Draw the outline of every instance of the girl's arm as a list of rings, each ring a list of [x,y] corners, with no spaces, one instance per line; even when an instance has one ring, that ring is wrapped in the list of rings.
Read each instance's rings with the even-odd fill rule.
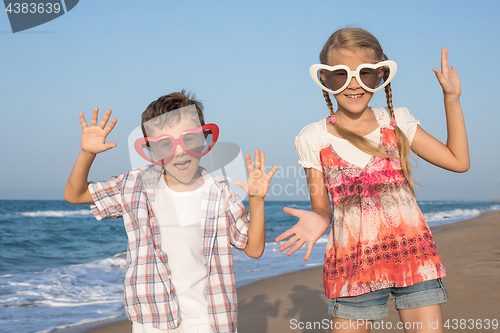
[[[311,211],[289,208],[291,207],[284,207],[285,213],[299,217],[298,223],[277,237],[275,241],[279,242],[289,237],[291,237],[278,249],[282,252],[289,248],[287,255],[293,254],[307,242],[308,245],[304,260],[308,260],[312,252],[314,246],[317,241],[329,227],[332,219],[332,214],[328,192],[325,185],[323,173],[313,168],[305,168],[311,203]]]
[[[447,123],[447,140],[446,145],[442,143],[419,127],[418,127],[412,142],[412,150],[419,156],[425,160],[435,165],[448,170],[456,172],[464,172],[468,170],[470,166],[470,161],[467,137],[464,119],[459,99],[461,92],[460,80],[455,67],[450,67],[448,60],[448,49],[442,48],[441,71],[437,69],[433,69],[439,82],[443,89],[444,101]]]
[[[242,188],[249,196],[250,218],[249,226],[247,234],[248,238],[244,251],[249,257],[258,258],[263,254],[265,247],[266,228],[265,225],[265,210],[264,199],[267,193],[271,179],[277,169],[277,165],[274,165],[270,172],[266,174],[265,169],[265,154],[257,149],[255,151],[254,165],[253,167],[249,153],[245,155],[248,177],[247,183],[237,180],[234,183]]]
[[[87,181],[90,168],[95,158],[96,154],[111,149],[117,145],[114,143],[105,143],[106,138],[118,121],[114,119],[106,126],[112,111],[108,109],[101,122],[97,126],[98,114],[98,109],[96,106],[93,113],[90,128],[87,124],[82,113],[79,114],[82,129],[81,150],[69,177],[65,188],[64,195],[65,200],[74,204],[90,204],[94,202],[91,196],[87,185]]]

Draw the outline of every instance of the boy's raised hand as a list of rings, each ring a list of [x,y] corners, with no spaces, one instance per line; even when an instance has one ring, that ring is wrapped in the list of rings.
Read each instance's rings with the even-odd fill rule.
[[[265,154],[257,149],[255,149],[254,166],[252,166],[251,156],[247,153],[245,156],[248,175],[247,184],[239,180],[234,181],[235,184],[239,186],[251,197],[257,197],[264,198],[267,193],[271,179],[277,169],[277,165],[275,164],[269,173],[265,172],[266,165],[265,164]]]
[[[118,121],[114,119],[108,124],[107,124],[112,111],[108,109],[99,124],[97,124],[99,107],[95,107],[93,113],[91,120],[90,127],[88,126],[83,114],[84,113],[79,113],[80,120],[82,128],[81,149],[86,152],[96,154],[106,151],[117,146],[115,142],[111,142],[106,143],[106,137],[112,130]]]

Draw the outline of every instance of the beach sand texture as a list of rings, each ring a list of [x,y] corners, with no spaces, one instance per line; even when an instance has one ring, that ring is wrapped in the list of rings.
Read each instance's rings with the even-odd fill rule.
[[[438,249],[447,270],[447,277],[442,279],[449,295],[449,302],[442,305],[444,323],[448,320],[450,328],[444,331],[469,332],[489,332],[500,331],[500,327],[496,330],[477,327],[480,320],[484,325],[486,319],[500,321],[500,210],[481,214],[477,218],[445,225],[434,228],[433,233]],[[238,315],[238,333],[323,332],[330,332],[322,324],[328,321],[328,307],[329,301],[324,295],[322,280],[322,266],[258,281],[238,289],[239,310]],[[131,324],[127,321],[122,321],[85,331],[89,333],[131,333]],[[394,328],[400,320],[392,299],[388,304],[389,316],[383,319],[385,325],[390,322],[393,327],[389,332],[405,332]],[[298,329],[299,322],[304,325],[316,323],[316,329]],[[387,329],[374,329],[370,332],[387,332]],[[460,320],[465,321],[466,328],[460,327]]]

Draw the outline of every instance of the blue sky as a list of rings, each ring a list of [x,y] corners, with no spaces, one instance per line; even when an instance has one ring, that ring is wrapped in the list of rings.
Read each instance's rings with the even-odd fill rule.
[[[207,120],[218,124],[221,130],[220,141],[237,143],[244,154],[258,147],[266,152],[268,163],[278,163],[282,169],[275,181],[275,195],[289,183],[290,196],[269,196],[286,200],[305,199],[294,146],[294,138],[305,125],[320,119],[329,113],[320,91],[307,74],[310,65],[317,63],[320,50],[331,33],[342,27],[355,26],[368,30],[378,38],[388,57],[398,63],[398,72],[392,83],[395,106],[405,106],[420,121],[423,128],[442,141],[446,140],[446,125],[441,89],[431,69],[440,65],[440,48],[448,46],[451,64],[456,66],[462,81],[462,101],[469,138],[472,163],[470,172],[455,175],[418,159],[415,177],[423,186],[417,190],[418,198],[424,200],[487,200],[500,198],[499,120],[496,65],[500,56],[499,25],[500,1],[483,1],[476,5],[468,1],[356,1],[217,1],[177,1],[81,0],[73,10],[50,22],[23,32],[12,34],[6,13],[0,15],[0,113],[1,199],[62,199],[64,185],[78,153],[81,130],[77,114],[82,111],[89,119],[94,106],[112,110],[119,123],[109,137],[119,146],[97,157],[89,179],[102,180],[130,169],[127,138],[140,123],[140,115],[149,103],[162,95],[183,89],[194,92],[204,104]],[[376,94],[370,105],[377,107],[385,106],[385,98],[382,92]]]

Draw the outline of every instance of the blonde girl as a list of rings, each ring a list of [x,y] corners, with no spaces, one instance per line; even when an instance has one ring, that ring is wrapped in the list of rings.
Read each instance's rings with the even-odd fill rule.
[[[448,296],[441,280],[446,273],[429,228],[415,200],[409,160],[410,150],[428,162],[445,169],[456,172],[467,172],[470,163],[465,125],[459,98],[461,94],[460,81],[455,68],[449,65],[447,48],[442,49],[441,70],[433,70],[443,90],[448,136],[445,145],[424,131],[407,109],[393,107],[390,82],[397,71],[396,63],[388,59],[376,38],[365,30],[354,28],[346,28],[337,31],[328,39],[320,55],[321,64],[313,65],[310,71],[313,79],[321,88],[331,115],[307,126],[299,133],[295,143],[300,165],[305,168],[311,203],[311,211],[283,208],[286,213],[299,217],[299,222],[276,239],[277,242],[290,237],[279,249],[290,255],[308,242],[305,260],[307,260],[315,243],[332,224],[325,255],[323,278],[326,295],[331,299],[329,313],[333,317],[332,332],[369,332],[373,321],[387,316],[387,301],[391,293],[406,332],[443,332],[440,303],[447,302]],[[368,106],[373,94],[382,89],[386,90],[387,108],[372,108]],[[335,111],[330,95],[334,97],[337,106]]]

